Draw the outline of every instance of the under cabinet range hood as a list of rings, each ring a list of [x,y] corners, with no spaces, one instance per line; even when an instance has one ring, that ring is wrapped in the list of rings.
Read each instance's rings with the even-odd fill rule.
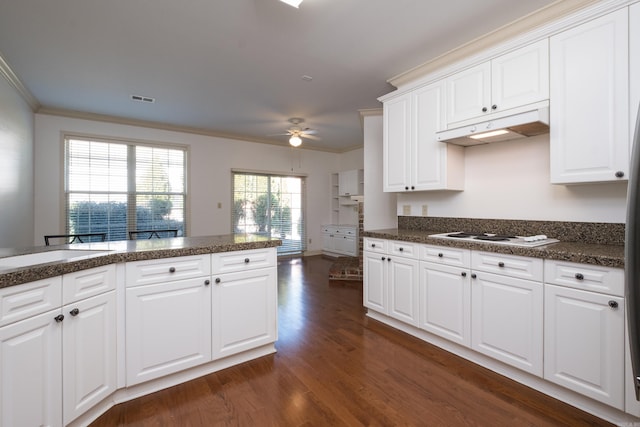
[[[459,127],[442,131],[436,133],[437,140],[443,142],[465,146],[469,146],[517,139],[544,134],[549,132],[549,106],[545,107],[478,123]]]

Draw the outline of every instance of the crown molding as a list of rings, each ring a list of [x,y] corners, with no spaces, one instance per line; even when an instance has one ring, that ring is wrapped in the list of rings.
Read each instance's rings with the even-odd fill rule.
[[[536,36],[539,38],[552,33],[553,29],[549,24],[575,14],[593,5],[600,3],[603,5],[594,9],[596,14],[601,10],[610,9],[630,3],[629,1],[611,0],[558,0],[546,6],[484,35],[470,41],[435,58],[409,70],[390,78],[387,82],[398,88],[415,82],[429,75],[445,68],[449,68],[461,62],[468,62],[468,58],[480,58],[479,52],[483,52],[486,59],[488,50],[498,51],[501,45],[511,42],[515,39],[521,40],[527,37],[531,42]]]
[[[165,123],[133,119],[123,117],[84,112],[72,110],[60,109],[45,107],[39,107],[36,112],[38,114],[55,116],[110,123],[114,124],[134,126],[166,131],[179,132],[227,139],[271,145],[283,147],[291,147],[287,142],[280,142],[271,140],[236,134],[232,134],[191,127],[171,125]],[[362,148],[364,145],[358,145],[347,147],[343,149],[330,149],[319,147],[309,147],[304,145],[295,149],[299,149],[326,152],[339,154]]]
[[[29,106],[33,112],[37,111],[41,106],[39,102],[24,85],[21,81],[13,71],[9,65],[0,54],[0,73],[15,89]]]

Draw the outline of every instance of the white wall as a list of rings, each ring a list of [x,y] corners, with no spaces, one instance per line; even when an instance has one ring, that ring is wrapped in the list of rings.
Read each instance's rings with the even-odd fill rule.
[[[383,193],[383,118],[382,113],[378,115],[372,115],[364,116],[364,161],[367,166],[364,170],[364,230],[371,230],[391,228],[397,228],[397,215],[395,210],[397,197],[395,193]]]
[[[364,148],[359,148],[354,150],[353,150],[340,154],[338,161],[338,169],[332,172],[337,172],[356,169],[364,169],[364,154],[363,156]]]
[[[190,215],[188,219],[189,236],[228,234],[231,228],[231,168],[286,173],[291,172],[307,174],[307,232],[313,243],[307,248],[311,251],[321,251],[320,225],[330,221],[330,184],[329,175],[339,161],[339,154],[277,146],[141,127],[47,115],[35,114],[36,139],[35,146],[35,244],[42,244],[42,235],[64,231],[62,181],[63,148],[62,137],[64,132],[96,136],[157,142],[185,144],[189,146],[190,175],[189,179]],[[222,208],[217,207],[218,202],[222,202]]]
[[[34,129],[33,114],[29,106],[15,89],[8,81],[0,76],[0,247],[21,247],[30,246],[33,239],[33,201],[34,197],[33,176],[33,153]]]
[[[589,222],[624,223],[626,204],[626,182],[567,186],[563,185],[550,185],[549,180],[549,135],[465,148],[465,190],[461,192],[424,192],[398,195],[397,212],[401,216],[403,205],[411,205],[413,215],[421,215],[423,203],[428,206],[428,215],[438,217],[518,219]]]

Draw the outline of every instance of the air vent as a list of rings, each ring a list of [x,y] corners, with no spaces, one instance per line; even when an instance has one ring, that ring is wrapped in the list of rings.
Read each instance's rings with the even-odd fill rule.
[[[131,95],[131,99],[134,101],[142,102],[153,103],[155,102],[155,98],[148,97],[144,96],[135,95]]]

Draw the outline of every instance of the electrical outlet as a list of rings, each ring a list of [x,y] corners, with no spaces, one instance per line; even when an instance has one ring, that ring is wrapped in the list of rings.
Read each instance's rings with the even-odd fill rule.
[[[428,216],[428,205],[424,204],[423,206],[422,204],[422,216]]]
[[[411,205],[403,205],[403,216],[410,216],[411,214]]]
[[[221,209],[222,208],[222,204],[223,203],[219,202],[217,204],[218,209]]]

